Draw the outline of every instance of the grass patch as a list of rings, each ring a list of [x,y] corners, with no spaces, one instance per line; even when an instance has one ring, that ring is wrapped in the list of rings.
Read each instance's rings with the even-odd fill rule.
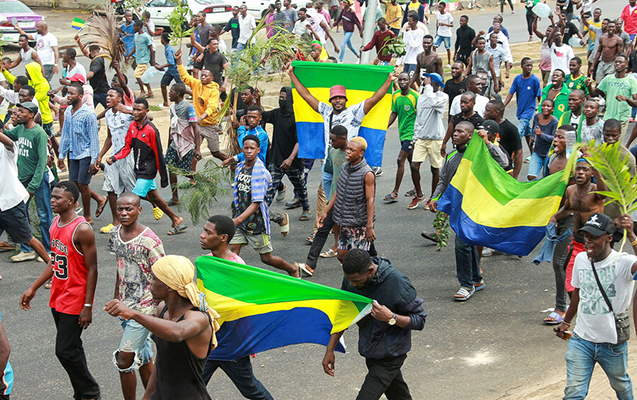
[[[149,110],[152,111],[162,111],[163,109],[162,107],[155,105],[149,105]]]

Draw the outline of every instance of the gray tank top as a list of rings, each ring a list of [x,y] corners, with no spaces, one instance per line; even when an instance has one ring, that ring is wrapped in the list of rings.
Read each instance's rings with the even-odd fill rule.
[[[27,51],[25,53],[24,49],[20,49],[20,55],[25,65],[34,61],[32,57],[33,52],[34,52],[33,48],[29,47]]]
[[[485,49],[484,54],[480,55],[477,50],[473,52],[472,57],[472,74],[477,74],[480,70],[484,71],[488,73],[490,72],[489,61],[491,57],[491,53]]]

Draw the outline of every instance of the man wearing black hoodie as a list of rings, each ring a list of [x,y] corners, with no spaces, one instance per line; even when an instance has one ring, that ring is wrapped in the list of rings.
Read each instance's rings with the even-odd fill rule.
[[[304,211],[300,217],[301,221],[309,220],[311,214],[306,185],[304,178],[304,163],[297,157],[298,151],[298,143],[293,104],[291,87],[284,87],[280,89],[279,108],[269,111],[264,111],[262,115],[263,124],[270,123],[274,126],[271,148],[268,153],[269,158],[268,169],[272,178],[272,183],[269,188],[266,199],[269,206],[271,204],[275,193],[284,175],[286,175],[294,187]],[[274,213],[271,218],[276,222]]]
[[[371,313],[357,322],[359,329],[358,351],[361,356],[365,357],[368,369],[368,373],[356,399],[379,399],[383,393],[390,399],[412,400],[407,384],[402,377],[401,368],[411,347],[411,330],[423,330],[427,313],[422,309],[423,300],[418,297],[415,289],[408,278],[394,268],[389,260],[377,257],[370,257],[367,251],[352,248],[346,255],[342,263],[344,275],[341,289],[373,299]],[[334,376],[335,362],[334,349],[345,331],[332,333],[322,364],[326,374]]]

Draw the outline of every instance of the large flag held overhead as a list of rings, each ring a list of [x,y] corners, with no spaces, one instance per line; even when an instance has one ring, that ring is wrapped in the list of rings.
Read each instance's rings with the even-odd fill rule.
[[[339,64],[296,61],[292,63],[296,75],[302,84],[320,101],[329,104],[329,96],[330,88],[335,85],[343,85],[347,89],[348,107],[370,98],[383,84],[387,79],[388,73],[393,72],[393,67],[389,66],[360,65],[352,64]],[[324,121],[321,115],[314,111],[298,94],[293,87],[294,108],[299,146],[298,157],[310,159],[325,159],[330,136],[324,133]],[[364,118],[358,134],[368,141],[368,147],[365,153],[366,161],[372,166],[381,166],[386,132],[391,108],[391,90]]]
[[[211,353],[217,360],[234,360],[251,354],[289,345],[303,343],[313,343],[327,345],[331,334],[344,330],[371,312],[371,299],[352,293],[283,275],[278,273],[240,264],[210,256],[203,256],[196,259],[198,289],[206,294],[208,305],[220,314],[220,328],[217,333],[218,347]],[[340,343],[336,350],[344,352],[344,346]]]
[[[533,182],[519,182],[504,171],[491,156],[482,138],[474,134],[450,184],[439,201],[438,208],[450,216],[450,225],[459,237],[467,244],[488,246],[506,253],[523,256],[529,254],[543,238],[551,216],[556,213],[568,182],[570,172],[568,166],[564,171]]]

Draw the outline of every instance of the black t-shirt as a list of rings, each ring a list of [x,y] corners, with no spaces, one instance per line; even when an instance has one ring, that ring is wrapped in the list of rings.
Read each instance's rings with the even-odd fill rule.
[[[576,25],[571,22],[567,22],[565,26],[563,38],[563,42],[570,45],[569,41],[572,37],[577,35],[578,32],[579,34],[579,30]]]
[[[455,97],[464,93],[467,91],[466,78],[462,78],[464,79],[459,83],[455,83],[453,79],[449,79],[445,84],[445,87],[443,91],[445,93],[449,96],[449,110],[451,107],[451,105]]]
[[[636,73],[637,71],[637,51],[632,51],[634,52],[630,53],[629,59],[628,70],[630,72]]]
[[[455,49],[458,55],[462,55],[469,56],[474,48],[471,44],[476,35],[474,29],[468,26],[457,28],[456,33],[457,33],[455,45]]]
[[[239,20],[236,18],[231,18],[224,28],[225,31],[230,31],[232,36],[232,44],[231,46],[234,50],[237,46],[238,39],[240,35],[239,24]]]
[[[227,63],[227,59],[223,54],[218,51],[214,53],[210,53],[209,49],[207,47],[204,52],[203,62],[205,69],[212,71],[213,77],[213,81],[216,82],[220,87],[223,83],[224,79],[224,70],[223,65]]]
[[[92,59],[90,65],[89,70],[94,73],[93,77],[88,80],[95,93],[106,93],[110,89],[106,74],[105,62],[103,57],[96,57]]]
[[[470,117],[465,119],[462,113],[455,114],[452,118],[452,122],[454,129],[458,123],[465,121],[472,123],[474,126],[476,128],[484,123],[484,119],[476,112],[474,112],[474,114]]]
[[[296,126],[294,114],[289,112],[284,113],[280,107],[273,110],[263,112],[261,120],[265,123],[271,123],[274,127],[271,147],[268,153],[268,162],[280,166],[282,162],[291,155],[295,145],[298,143]],[[295,169],[301,169],[305,166],[297,156],[292,163],[290,168]]]
[[[515,151],[522,149],[522,144],[517,127],[506,119],[501,123],[499,125],[500,130],[499,132],[500,140],[500,144],[503,149],[507,152],[510,158]]]

